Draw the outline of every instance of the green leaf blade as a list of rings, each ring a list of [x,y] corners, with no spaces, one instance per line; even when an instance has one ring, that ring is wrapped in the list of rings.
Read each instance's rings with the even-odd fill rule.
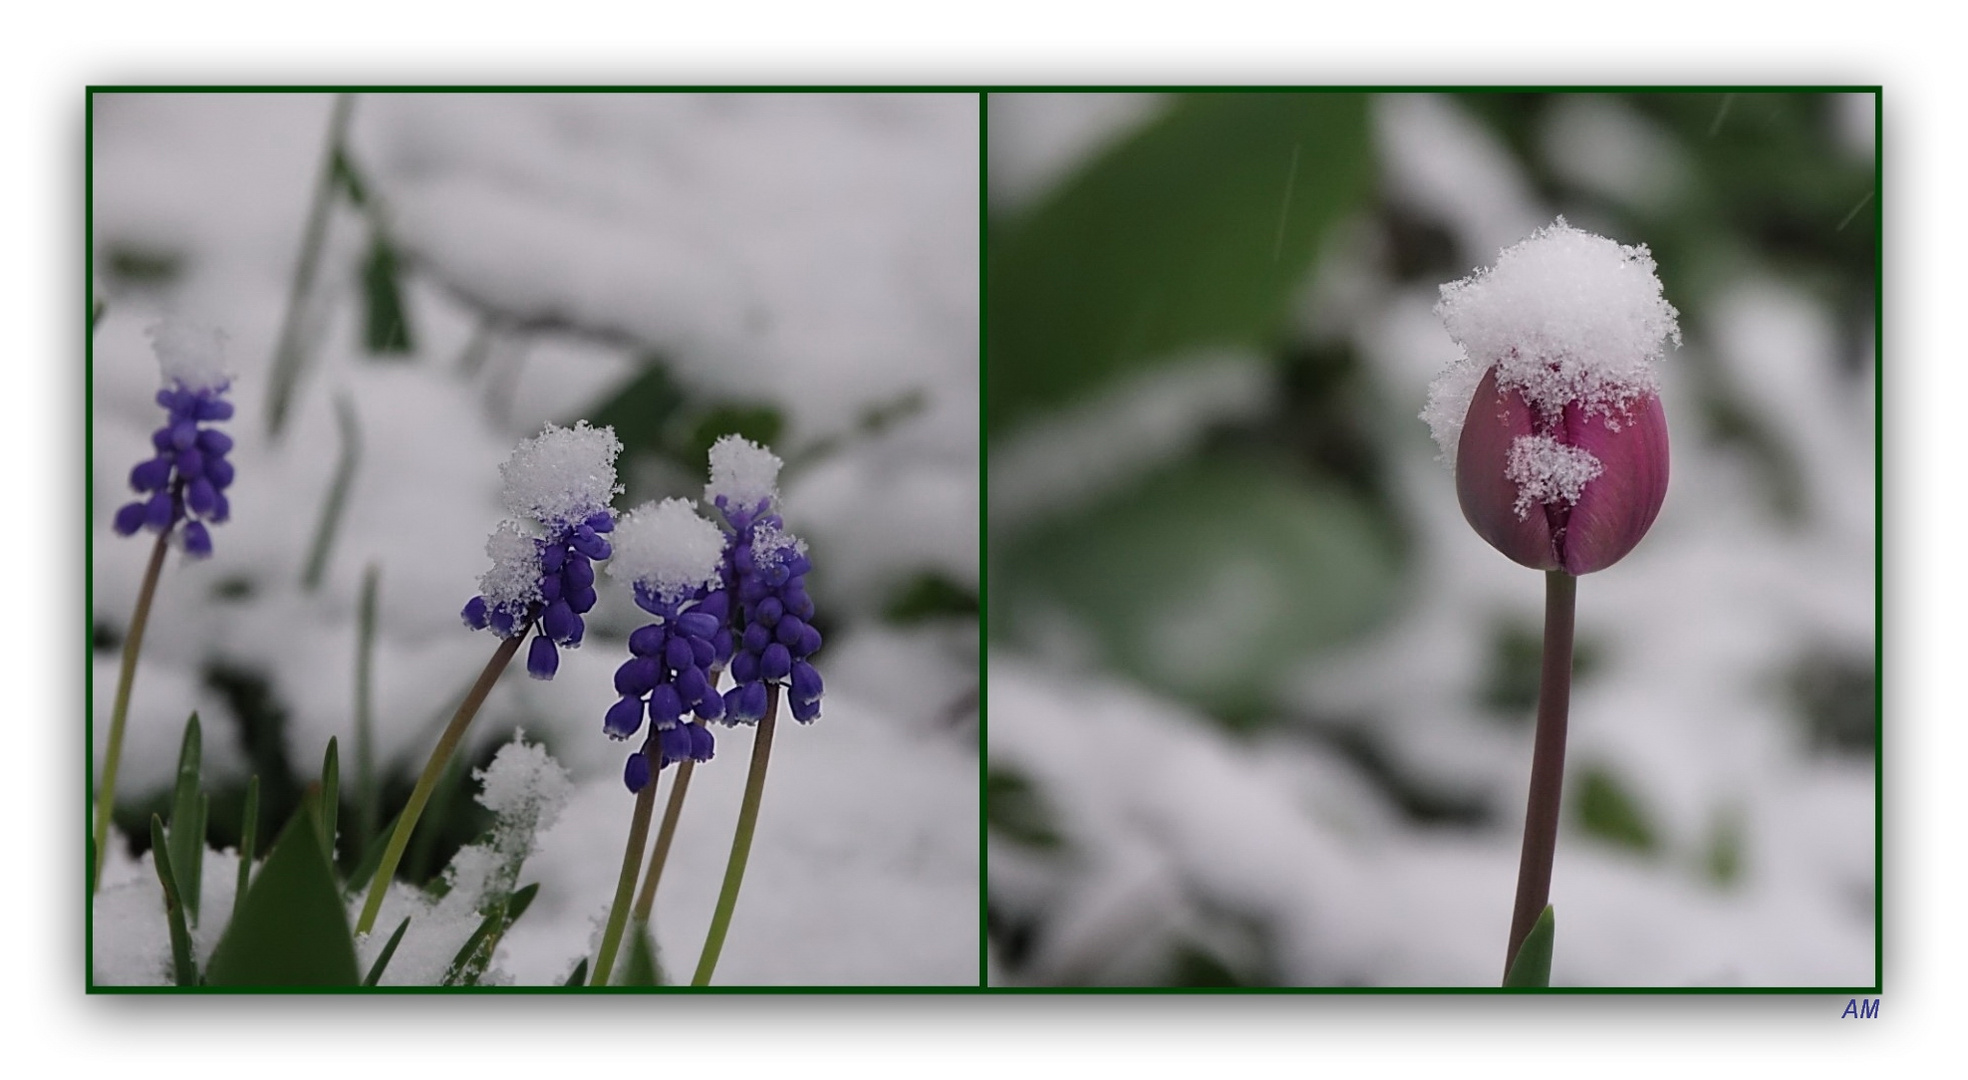
[[[286,826],[251,885],[214,953],[206,976],[212,986],[255,987],[356,986],[361,975],[342,898],[319,838],[318,809],[309,801]]]
[[[1522,944],[1502,984],[1503,988],[1522,989],[1549,988],[1555,933],[1555,916],[1553,906],[1547,905]]]

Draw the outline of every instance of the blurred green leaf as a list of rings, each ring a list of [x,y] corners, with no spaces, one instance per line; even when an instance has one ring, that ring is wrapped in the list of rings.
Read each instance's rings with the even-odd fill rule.
[[[1737,883],[1742,876],[1746,829],[1742,808],[1737,805],[1730,805],[1717,810],[1712,819],[1709,839],[1704,857],[1704,867],[1710,880],[1720,887],[1727,888]]]
[[[199,912],[207,803],[200,783],[202,736],[198,714],[194,711],[190,714],[182,736],[168,841],[170,859],[178,893],[188,921],[196,924]]]
[[[1365,95],[1350,93],[1228,93],[1181,96],[1160,120],[1085,169],[1028,217],[993,235],[988,273],[988,422],[994,430],[1079,398],[1116,376],[1209,347],[1265,344],[1276,334],[1328,227],[1366,197],[1372,177]]]
[[[377,230],[373,236],[369,255],[363,270],[365,308],[365,346],[370,355],[403,355],[413,352],[411,334],[400,282],[401,273],[397,253],[381,231]]]
[[[626,450],[669,454],[667,427],[687,401],[687,396],[671,374],[666,363],[659,356],[642,357],[643,371],[588,417],[596,427],[612,427]]]
[[[1547,904],[1522,944],[1502,983],[1504,988],[1548,988],[1555,936],[1555,915],[1553,906]]]
[[[296,987],[301,986],[354,986],[362,978],[340,892],[319,840],[318,808],[309,799],[287,824],[215,949],[206,976],[212,986]]]
[[[1041,641],[1064,614],[1088,631],[1106,663],[1159,689],[1189,700],[1234,722],[1247,722],[1268,708],[1275,678],[1315,651],[1361,633],[1388,610],[1395,596],[1399,560],[1379,519],[1357,498],[1334,486],[1312,482],[1266,462],[1204,458],[1157,474],[1134,488],[1012,541],[998,578],[1007,584],[1009,632]]]
[[[1062,845],[1062,838],[1052,823],[1052,814],[1030,782],[1022,773],[1000,765],[990,765],[987,770],[987,824],[1008,840],[1036,848],[1053,849]]]
[[[183,274],[187,260],[183,252],[152,247],[126,241],[112,243],[107,250],[107,269],[114,285],[122,287],[156,287],[171,284]]]
[[[683,449],[683,461],[694,474],[708,471],[708,450],[720,438],[728,434],[737,434],[763,446],[772,447],[777,443],[784,426],[782,414],[774,406],[762,404],[724,404],[712,408],[697,419]]]
[[[655,948],[646,923],[638,922],[630,928],[630,946],[626,965],[618,985],[627,986],[656,986],[663,985],[661,973],[655,957]]]
[[[977,593],[935,572],[924,572],[910,579],[893,594],[883,610],[882,617],[887,622],[904,625],[944,616],[975,618],[980,609]]]
[[[1588,835],[1641,853],[1653,854],[1660,846],[1657,833],[1637,800],[1613,771],[1603,765],[1585,767],[1580,776],[1575,806],[1579,825]]]
[[[195,986],[198,980],[192,944],[186,925],[182,895],[174,874],[171,855],[162,820],[153,814],[150,820],[151,851],[155,870],[163,890],[176,986]]]
[[[583,957],[577,964],[567,980],[562,985],[570,987],[581,987],[586,985],[589,962],[588,957]]]

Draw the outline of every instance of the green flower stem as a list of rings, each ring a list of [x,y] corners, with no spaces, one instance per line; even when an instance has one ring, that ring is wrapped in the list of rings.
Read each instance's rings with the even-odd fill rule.
[[[1528,803],[1516,895],[1505,966],[1507,975],[1525,939],[1548,904],[1560,812],[1564,755],[1571,684],[1577,578],[1560,570],[1548,571],[1542,668]]]
[[[101,782],[97,790],[92,839],[92,856],[90,870],[90,890],[92,896],[96,890],[105,856],[114,805],[115,790],[130,699],[143,638],[171,532],[168,528],[157,536],[141,586],[129,629],[125,639],[118,684],[113,703],[108,741]]]
[[[634,907],[633,917],[637,923],[647,923],[653,907],[653,900],[671,847],[680,813],[695,764],[694,760],[686,758],[678,764],[673,786],[649,861],[648,869]]]
[[[606,986],[619,948],[641,866],[643,849],[647,840],[658,777],[653,775],[637,794],[617,885],[608,920],[589,982],[590,986]],[[645,754],[655,750],[654,731],[644,749]]]
[[[483,670],[440,737],[397,823],[370,885],[370,889],[355,930],[358,935],[367,933],[373,928],[389,884],[410,840],[414,827],[465,732],[494,685],[532,628],[530,618],[519,632],[503,641]]]
[[[691,986],[707,986],[719,958],[735,907],[755,830],[769,758],[780,688],[769,684],[765,714],[758,723],[748,777],[727,868],[707,938]]]

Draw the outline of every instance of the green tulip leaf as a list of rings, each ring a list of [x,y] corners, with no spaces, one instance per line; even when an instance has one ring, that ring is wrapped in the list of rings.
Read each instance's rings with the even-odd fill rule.
[[[1352,93],[1230,93],[1183,95],[1153,124],[1089,166],[1038,208],[991,237],[989,267],[987,420],[994,430],[1080,398],[1109,380],[1154,363],[1212,348],[1262,345],[1276,338],[1327,230],[1367,196],[1372,176],[1366,96]]]
[[[1268,707],[1279,676],[1313,653],[1362,632],[1390,608],[1398,578],[1398,558],[1382,521],[1361,501],[1339,488],[1313,482],[1263,462],[1203,459],[1166,470],[1131,489],[1013,540],[996,577],[1007,583],[1006,633],[1038,642],[1059,625],[1061,614],[1087,632],[1103,664],[1236,722],[1249,721]]]
[[[1555,933],[1555,919],[1553,906],[1547,905],[1522,944],[1502,983],[1504,988],[1549,988],[1550,974]]]

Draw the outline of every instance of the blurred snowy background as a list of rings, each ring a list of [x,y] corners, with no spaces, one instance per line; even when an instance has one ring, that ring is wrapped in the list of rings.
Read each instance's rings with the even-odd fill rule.
[[[974,984],[978,977],[978,104],[975,95],[476,95],[98,94],[93,97],[93,610],[95,746],[99,770],[116,670],[147,547],[108,528],[161,412],[151,401],[159,375],[143,330],[167,312],[203,319],[229,334],[238,481],[209,562],[168,561],[136,680],[117,820],[123,836],[104,889],[154,887],[142,824],[163,805],[186,713],[203,715],[213,846],[237,846],[245,778],[262,778],[261,853],[339,735],[344,783],[341,859],[346,872],[362,848],[353,722],[357,601],[367,572],[380,582],[375,681],[377,819],[387,821],[494,642],[460,625],[498,519],[499,463],[546,422],[613,424],[624,442],[622,507],[702,491],[706,447],[727,430],[770,443],[784,459],[785,519],[812,544],[828,694],[820,722],[780,733],[748,876],[718,975],[719,983]],[[626,748],[600,732],[635,608],[605,587],[585,641],[548,684],[508,671],[474,726],[453,785],[441,791],[400,875],[426,881],[489,823],[466,776],[521,727],[573,773],[571,802],[521,876],[544,887],[502,945],[494,969],[521,985],[561,981],[597,934],[616,880],[632,801],[619,779]],[[718,760],[697,770],[653,920],[663,963],[673,970],[695,963],[728,851],[751,737],[721,728]],[[164,981],[162,908],[146,901],[118,909],[155,926],[96,926],[98,981]],[[317,273],[298,287],[296,269],[319,185],[327,185]],[[282,345],[283,320],[298,295],[296,334]]]
[[[1658,524],[1630,557],[1581,583],[1564,824],[1551,894],[1557,915],[1554,985],[1865,986],[1875,982],[1876,142],[1873,95],[1689,94],[1643,95],[992,95],[989,105],[989,976],[994,985],[1494,985],[1500,979],[1529,770],[1543,581],[1486,546],[1465,523],[1420,412],[1427,384],[1456,354],[1433,309],[1439,290],[1562,213],[1574,226],[1652,248],[1687,340],[1664,364],[1674,477]]]

